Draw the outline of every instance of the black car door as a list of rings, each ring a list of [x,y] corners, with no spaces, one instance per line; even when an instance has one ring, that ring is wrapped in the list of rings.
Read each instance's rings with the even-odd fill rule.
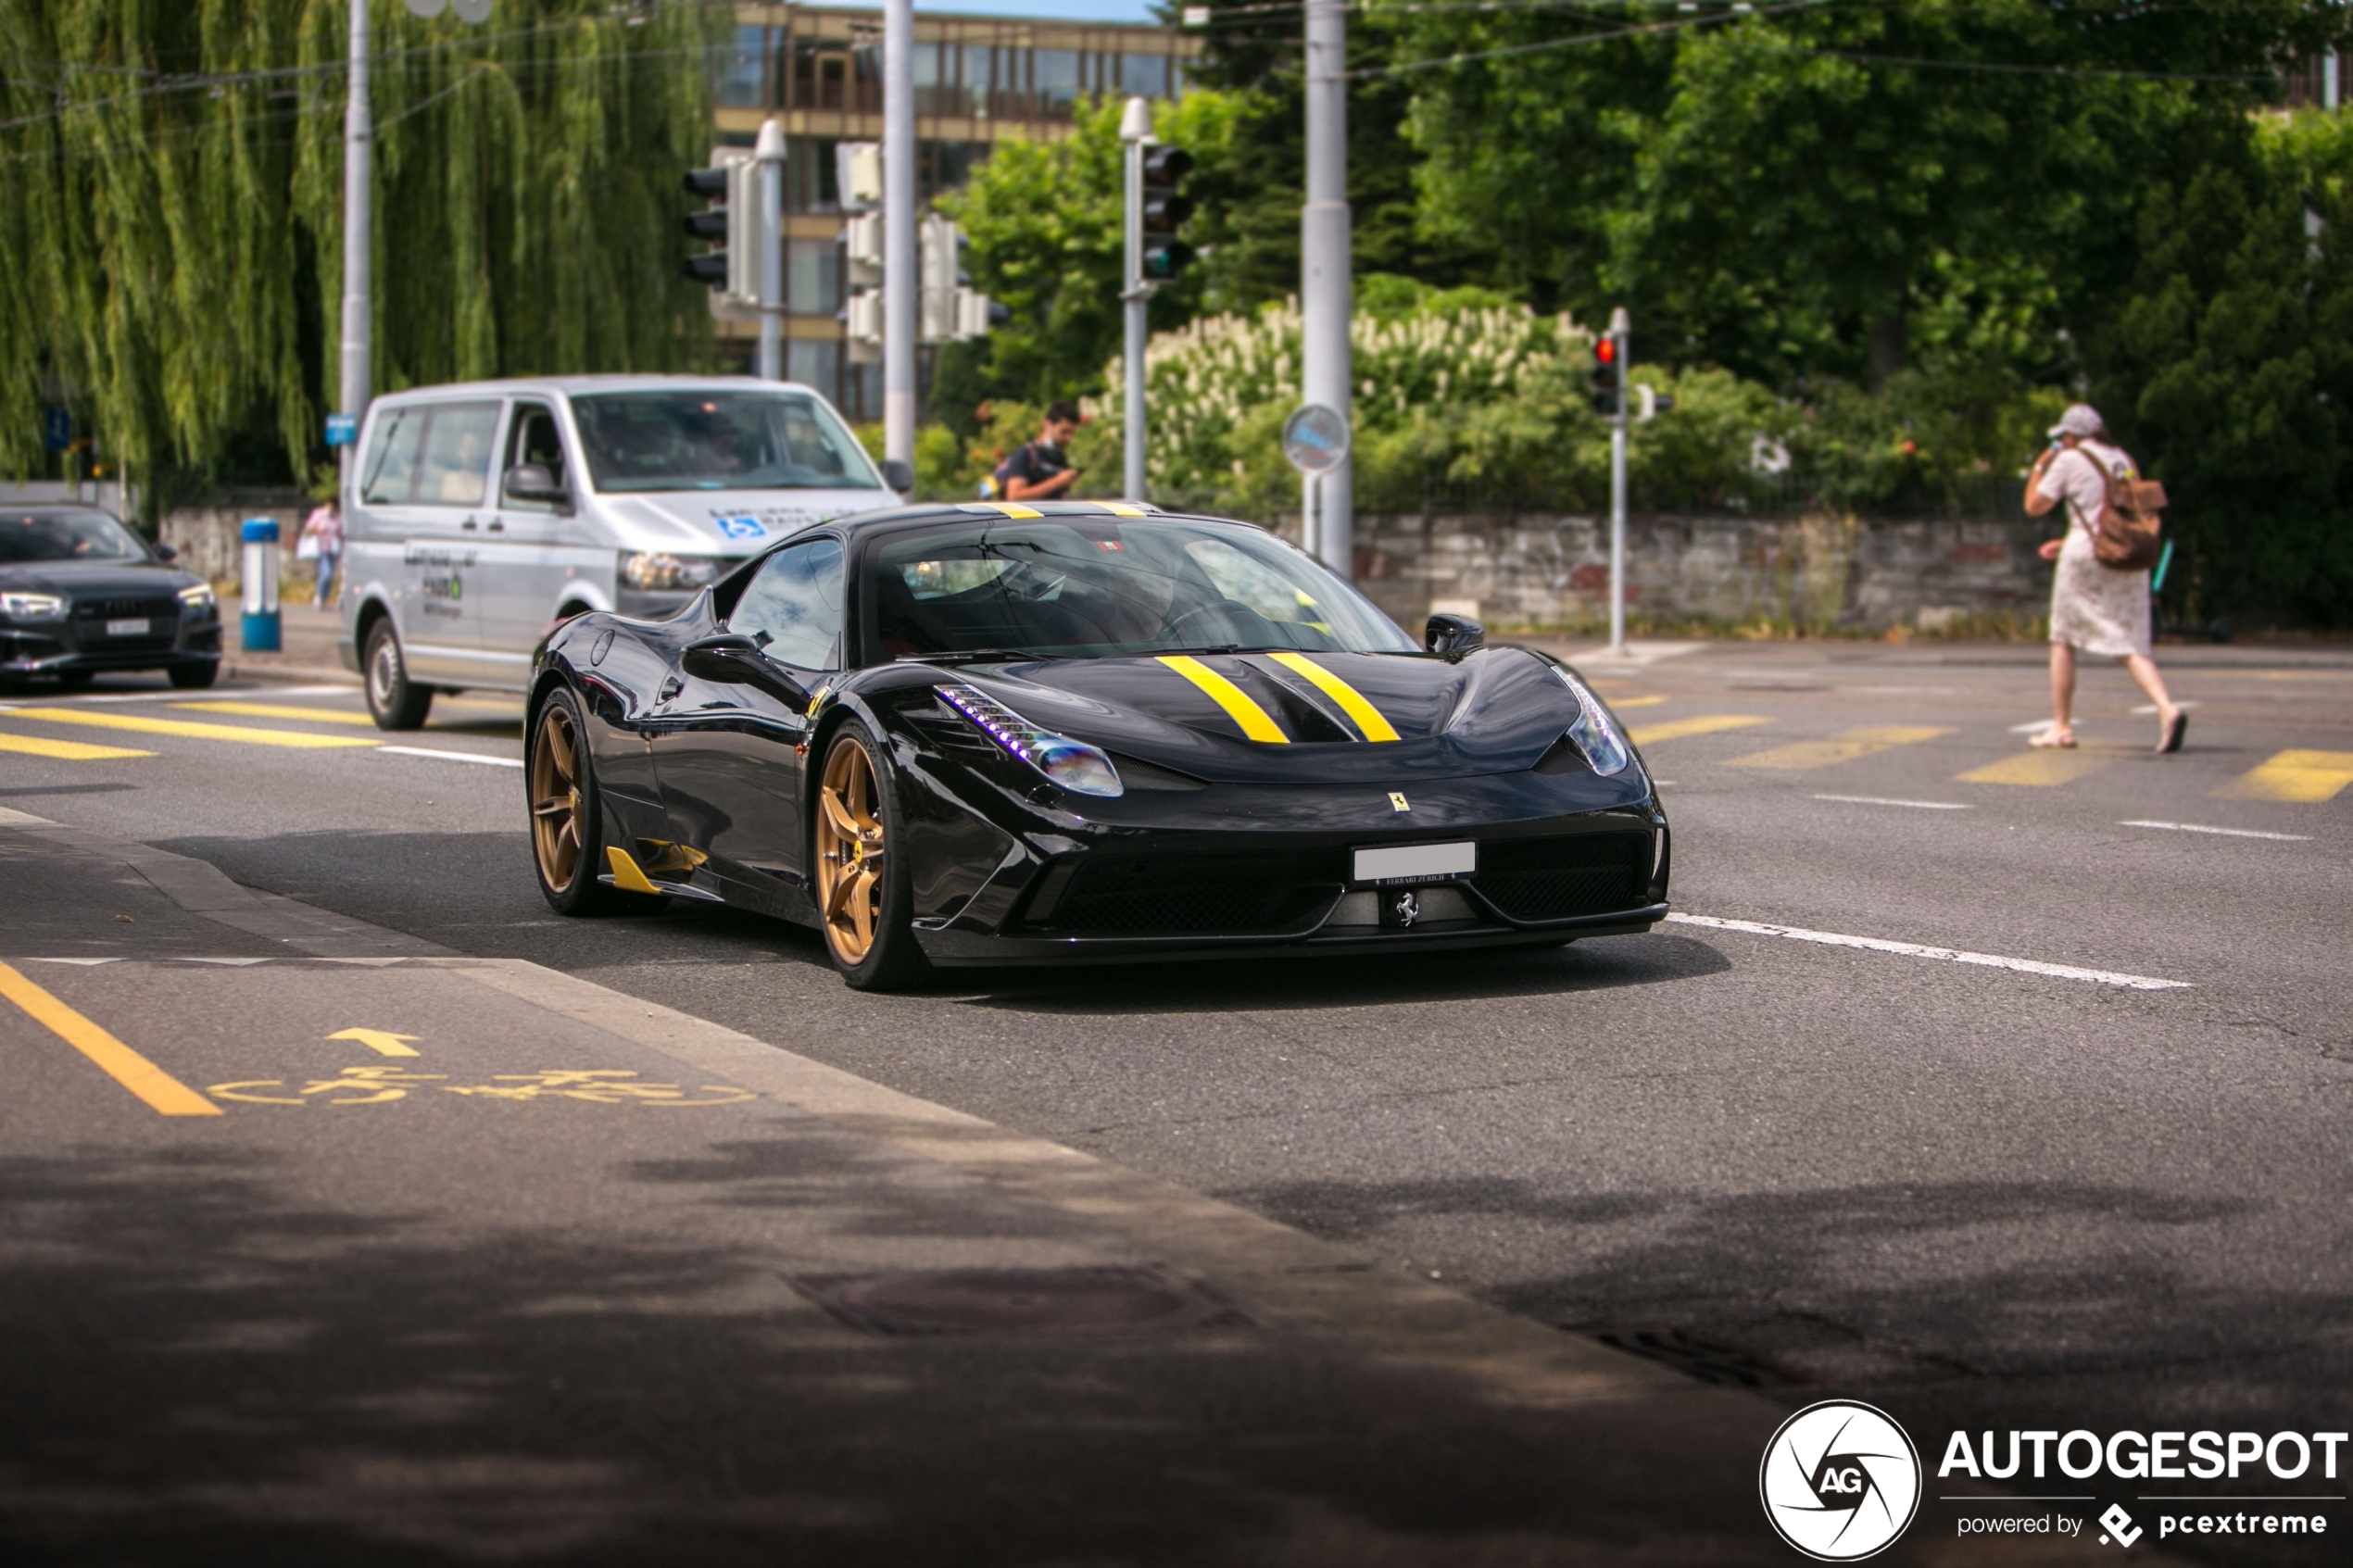
[[[722,683],[678,671],[676,692],[653,714],[657,771],[673,826],[683,843],[711,857],[721,874],[799,884],[804,872],[796,751],[806,736],[807,710],[817,692],[841,665],[844,545],[829,535],[793,546],[769,558],[737,599],[723,628],[758,642],[770,661],[766,679]]]

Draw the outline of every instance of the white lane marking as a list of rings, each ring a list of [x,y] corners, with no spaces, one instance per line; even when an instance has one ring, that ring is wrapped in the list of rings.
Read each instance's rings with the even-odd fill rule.
[[[1667,922],[1818,944],[2008,970],[2048,977],[2099,984],[2136,990],[2190,989],[2190,983],[1889,940],[1807,930],[1767,923],[1680,913],[1668,913]]]
[[[35,826],[58,825],[51,820],[6,808],[0,808],[0,825],[25,826]]]
[[[2137,716],[2153,716],[2158,711],[2154,704],[2134,707],[2129,710],[2132,714]],[[2185,699],[2177,703],[2176,708],[2186,710],[2201,708],[2203,703],[2193,699]]]
[[[1882,797],[1856,797],[1840,795],[1814,795],[1813,799],[1843,803],[1866,804],[1938,810],[1969,809],[1972,806],[1963,803],[1932,802]]]
[[[18,962],[33,962],[69,965],[82,967],[94,967],[124,960],[116,957],[53,957],[19,959]]]
[[[464,752],[389,745],[374,747],[382,753],[486,765],[518,768],[523,767],[522,759],[496,757]]]
[[[2053,727],[2054,720],[2040,720],[2027,723],[2013,725],[2008,728],[2008,733],[2016,734],[2028,734],[2040,733]]]
[[[2118,825],[2207,834],[2293,842],[2309,842],[2310,836],[2288,834],[2157,821],[2133,820],[2120,822]]]

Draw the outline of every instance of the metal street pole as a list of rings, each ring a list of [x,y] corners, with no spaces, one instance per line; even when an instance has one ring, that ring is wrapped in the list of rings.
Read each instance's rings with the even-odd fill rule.
[[[784,381],[785,242],[783,237],[784,178],[786,145],[781,122],[770,118],[760,129],[754,157],[759,168],[760,211],[758,216],[760,309],[757,375],[766,381]]]
[[[1616,345],[1615,364],[1617,370],[1617,407],[1611,420],[1610,650],[1614,656],[1625,656],[1625,546],[1627,492],[1628,384],[1629,370],[1627,354],[1629,322],[1629,312],[1622,307],[1613,310],[1609,332]]]
[[[364,414],[371,391],[371,156],[373,133],[369,99],[370,42],[370,0],[350,0],[345,180],[344,292],[341,314],[340,411],[358,421]],[[350,479],[354,445],[340,447],[346,482]]]
[[[1308,0],[1306,6],[1306,194],[1302,214],[1303,345],[1303,402],[1327,407],[1346,419],[1351,409],[1352,358],[1350,326],[1353,307],[1350,207],[1347,199],[1346,132],[1345,12],[1343,0]],[[1352,465],[1345,458],[1302,495],[1302,508],[1315,513],[1314,551],[1326,566],[1346,580],[1352,576],[1353,539]]]
[[[1125,173],[1124,198],[1125,263],[1122,297],[1125,313],[1125,454],[1123,495],[1131,500],[1143,501],[1146,492],[1147,408],[1144,362],[1148,340],[1148,290],[1143,278],[1143,186],[1145,148],[1153,141],[1150,104],[1141,97],[1130,97],[1124,107],[1121,128]]]
[[[885,0],[883,168],[885,457],[912,466],[916,411],[917,262],[912,0]]]

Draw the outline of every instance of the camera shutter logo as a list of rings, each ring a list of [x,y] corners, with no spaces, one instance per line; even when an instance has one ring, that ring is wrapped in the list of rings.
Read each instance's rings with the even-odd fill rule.
[[[1921,1496],[1922,1466],[1916,1449],[1904,1430],[1886,1413],[1858,1401],[1829,1400],[1807,1407],[1787,1419],[1768,1441],[1759,1474],[1760,1494],[1768,1521],[1787,1544],[1816,1561],[1844,1562],[1870,1557],[1897,1540],[1915,1517]]]

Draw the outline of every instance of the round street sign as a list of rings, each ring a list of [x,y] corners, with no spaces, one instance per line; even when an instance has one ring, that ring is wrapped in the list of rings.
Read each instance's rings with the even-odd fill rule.
[[[405,0],[406,6],[415,15],[422,19],[430,19],[438,16],[447,8],[447,0]]]
[[[1304,475],[1318,475],[1334,470],[1348,457],[1351,431],[1345,418],[1327,406],[1308,404],[1295,410],[1286,421],[1282,431],[1282,445],[1287,459]]]

